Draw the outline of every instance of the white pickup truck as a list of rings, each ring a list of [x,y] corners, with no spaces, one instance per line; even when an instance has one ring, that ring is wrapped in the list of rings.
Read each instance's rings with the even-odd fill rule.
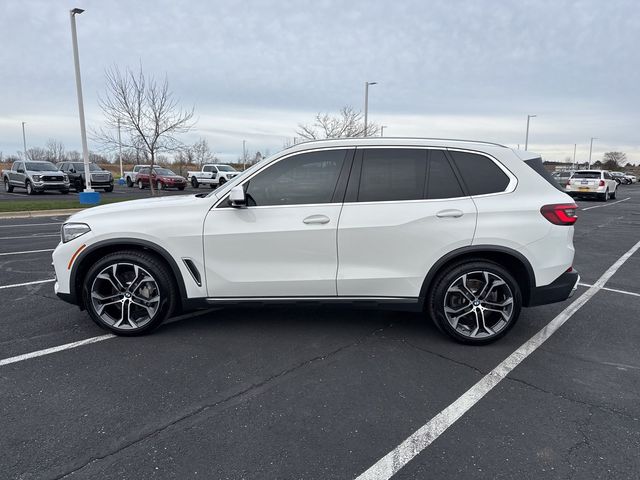
[[[201,185],[210,185],[211,188],[214,188],[225,183],[241,173],[239,172],[229,165],[223,164],[205,164],[200,171],[188,171],[187,177],[193,188],[197,188]]]
[[[139,171],[143,168],[148,167],[150,167],[150,165],[135,165],[132,171],[128,171],[124,172],[124,178],[128,187],[133,187],[136,183],[137,175]]]

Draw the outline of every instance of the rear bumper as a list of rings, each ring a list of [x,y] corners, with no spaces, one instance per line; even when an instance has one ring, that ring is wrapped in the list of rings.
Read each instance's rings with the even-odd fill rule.
[[[524,306],[530,307],[559,302],[563,301],[570,297],[575,293],[580,277],[577,271],[573,270],[564,273],[554,281],[548,285],[539,287],[535,287],[531,290],[528,303]]]

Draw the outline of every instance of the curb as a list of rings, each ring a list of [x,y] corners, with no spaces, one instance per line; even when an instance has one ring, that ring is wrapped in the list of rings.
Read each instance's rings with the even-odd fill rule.
[[[28,218],[41,217],[55,216],[60,215],[68,215],[84,210],[84,208],[78,208],[74,209],[64,209],[42,210],[27,211],[5,212],[0,212],[0,219]]]

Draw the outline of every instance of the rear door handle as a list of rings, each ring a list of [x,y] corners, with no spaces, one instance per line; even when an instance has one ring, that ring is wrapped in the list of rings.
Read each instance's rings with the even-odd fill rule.
[[[458,218],[464,215],[464,214],[461,210],[455,209],[446,209],[448,210],[443,210],[436,213],[437,218]]]
[[[306,224],[325,224],[330,222],[330,218],[324,215],[312,215],[306,218],[302,221]]]

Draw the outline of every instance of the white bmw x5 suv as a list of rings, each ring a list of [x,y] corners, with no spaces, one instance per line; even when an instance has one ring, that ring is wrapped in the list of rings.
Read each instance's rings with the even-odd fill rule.
[[[449,336],[464,343],[485,344],[502,336],[517,322],[521,308],[565,300],[574,291],[580,276],[571,268],[574,256],[573,237],[577,207],[545,170],[538,155],[488,143],[432,139],[368,138],[310,142],[291,147],[261,162],[209,194],[153,198],[95,207],[73,215],[62,227],[62,240],[53,253],[57,296],[86,310],[97,324],[120,335],[145,334],[176,312],[217,305],[251,302],[306,302],[349,303],[421,311]]]

